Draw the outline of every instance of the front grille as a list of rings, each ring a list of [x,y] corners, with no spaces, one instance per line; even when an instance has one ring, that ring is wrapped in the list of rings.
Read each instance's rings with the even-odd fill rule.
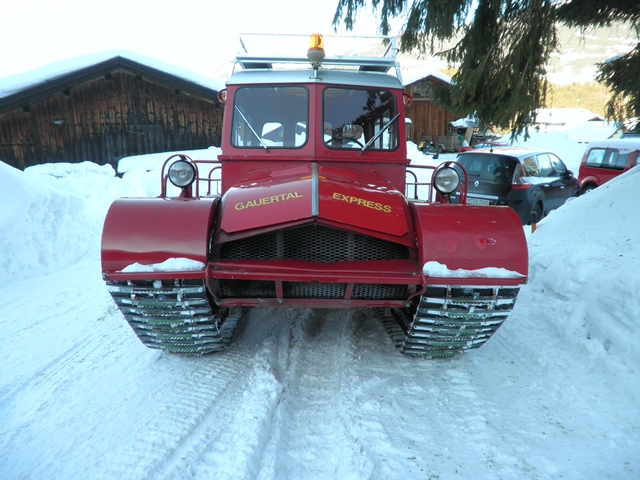
[[[346,283],[321,283],[283,282],[283,298],[288,299],[345,299]],[[234,280],[219,280],[220,291],[223,298],[275,298],[276,294],[274,282],[264,281]],[[374,299],[379,300],[392,300],[403,299],[407,297],[407,285],[375,284],[356,284],[350,298],[364,300]]]
[[[220,280],[219,285],[220,293],[223,298],[229,298],[233,297],[238,298],[275,298],[276,294],[275,283],[271,281],[258,281],[236,280]]]
[[[296,260],[323,263],[350,261],[409,259],[409,251],[407,247],[399,244],[347,231],[333,229],[321,226],[308,225],[301,227],[274,231],[223,244],[220,248],[220,258],[226,260]]]

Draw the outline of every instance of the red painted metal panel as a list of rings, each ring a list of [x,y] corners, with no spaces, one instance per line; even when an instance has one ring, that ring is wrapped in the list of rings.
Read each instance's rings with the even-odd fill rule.
[[[322,167],[320,171],[319,191],[320,199],[320,217],[347,225],[351,225],[400,237],[411,231],[411,226],[408,222],[410,216],[405,198],[386,181],[376,175],[360,176],[337,170]]]
[[[219,228],[228,234],[252,229],[256,229],[269,225],[276,225],[307,218],[312,216],[312,195],[311,166],[296,166],[292,168],[250,175],[233,188],[229,189],[223,198]]]
[[[112,204],[106,216],[102,237],[102,266],[103,274],[115,273],[134,263],[149,265],[163,262],[170,258],[187,258],[206,263],[209,237],[209,233],[212,227],[214,211],[218,198],[196,199],[126,198],[117,200]],[[150,278],[150,274],[140,274],[139,277]]]
[[[348,261],[324,264],[290,260],[282,260],[277,262],[260,260],[250,261],[218,261],[210,263],[208,267],[208,277],[213,278],[243,280],[264,280],[306,282],[353,283],[416,285],[423,283],[421,268],[412,260]]]
[[[421,266],[428,261],[435,261],[446,266],[450,270],[475,270],[488,267],[502,268],[523,275],[522,282],[528,274],[528,252],[525,234],[517,215],[510,207],[491,207],[435,204],[411,204],[417,232]],[[470,284],[488,284],[481,279],[466,278],[463,283]],[[490,283],[506,285],[510,283],[506,279],[498,279]]]
[[[319,298],[315,299],[287,298],[283,299],[277,298],[235,298],[231,299],[220,299],[215,303],[221,307],[233,308],[237,307],[270,308],[349,308],[407,308],[407,300],[394,300],[372,299],[358,300],[360,299],[323,299]]]
[[[315,175],[311,165],[293,164],[279,169],[262,169],[253,172],[227,191],[222,200],[219,229],[229,234],[275,225],[281,225],[313,217],[351,228],[380,232],[388,236],[402,237],[412,232],[407,201],[388,181],[371,171],[357,171],[320,165]]]

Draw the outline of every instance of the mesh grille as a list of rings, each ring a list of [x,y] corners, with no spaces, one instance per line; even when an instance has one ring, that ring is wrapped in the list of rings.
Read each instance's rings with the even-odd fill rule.
[[[358,284],[354,286],[352,298],[355,299],[401,299],[407,297],[407,285],[395,285],[373,284]]]
[[[222,245],[220,251],[220,258],[228,260],[295,260],[324,263],[350,261],[409,259],[409,253],[408,248],[402,245],[351,232],[312,225],[301,227],[265,233],[237,241],[227,243]]]
[[[342,283],[317,283],[283,282],[283,297],[291,299],[341,299],[345,298],[346,285]],[[275,282],[263,281],[231,280],[220,280],[219,284],[222,297],[229,298],[275,298]],[[356,284],[351,298],[363,300],[372,299],[393,300],[407,298],[407,285],[365,284]]]
[[[311,299],[315,298],[336,299],[344,298],[345,292],[345,284],[341,283],[310,283],[288,282],[283,282],[283,293],[285,298],[292,298]]]
[[[273,298],[276,296],[275,291],[275,282],[267,281],[226,280],[219,281],[220,291],[223,298],[235,297],[236,298]]]

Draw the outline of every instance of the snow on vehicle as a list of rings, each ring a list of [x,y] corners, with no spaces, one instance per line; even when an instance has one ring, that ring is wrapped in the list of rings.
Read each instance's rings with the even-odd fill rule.
[[[398,349],[405,354],[430,357],[450,356],[483,345],[510,314],[528,271],[527,245],[519,218],[510,207],[466,206],[466,180],[447,162],[437,167],[410,165],[406,151],[404,109],[411,99],[403,90],[393,37],[385,37],[388,47],[382,54],[325,56],[324,42],[331,48],[341,39],[313,34],[307,57],[241,52],[236,59],[236,67],[220,96],[225,102],[221,153],[216,160],[194,160],[180,153],[168,159],[162,171],[162,192],[159,198],[125,198],[114,201],[105,219],[102,241],[102,271],[110,293],[131,327],[146,346],[176,353],[204,354],[228,348],[243,309],[255,307],[332,308],[368,309],[381,319]],[[460,204],[450,204],[449,194],[459,189],[462,181]],[[290,46],[301,36],[285,36]],[[264,47],[273,36],[268,36],[257,43]],[[170,196],[171,183],[180,189]]]

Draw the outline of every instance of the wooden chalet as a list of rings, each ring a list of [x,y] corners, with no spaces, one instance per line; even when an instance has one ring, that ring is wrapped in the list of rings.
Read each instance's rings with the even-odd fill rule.
[[[220,145],[223,109],[217,98],[218,91],[224,87],[222,83],[180,71],[174,67],[156,66],[160,63],[125,54],[106,55],[85,56],[85,61],[63,62],[22,74],[0,79],[0,160],[19,169],[42,163],[91,161],[116,166],[118,159],[128,156],[169,151],[201,149]]]
[[[445,137],[457,136],[455,130],[450,127],[450,123],[455,121],[458,117],[446,110],[441,109],[432,99],[432,93],[435,87],[448,87],[450,83],[450,78],[439,72],[417,70],[402,74],[405,91],[413,97],[413,104],[406,109],[406,117],[411,121],[407,125],[407,139],[417,144],[423,141],[431,142],[438,144],[451,142],[451,138],[445,139]]]

